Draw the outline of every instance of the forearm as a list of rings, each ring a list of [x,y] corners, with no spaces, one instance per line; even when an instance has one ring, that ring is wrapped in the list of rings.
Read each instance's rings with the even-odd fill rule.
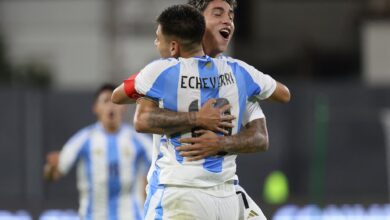
[[[137,106],[135,115],[134,120],[135,129],[139,132],[159,134],[172,134],[180,132],[186,132],[191,130],[191,128],[196,127],[196,112],[174,112],[169,110],[158,108],[156,103],[146,98],[140,98],[137,102]]]
[[[222,150],[230,154],[247,153],[266,151],[268,148],[269,143],[268,140],[268,134],[265,122],[265,119],[257,119],[248,123],[245,128],[235,135],[231,136],[224,136],[219,138],[220,145],[224,149]]]
[[[290,91],[289,91],[288,87],[283,84],[279,82],[276,82],[276,88],[274,92],[269,98],[269,100],[277,101],[283,103],[287,103],[290,101],[291,97]]]
[[[116,104],[131,104],[135,103],[135,99],[129,98],[125,91],[124,84],[122,83],[121,85],[116,88],[113,92],[111,97],[111,101]]]

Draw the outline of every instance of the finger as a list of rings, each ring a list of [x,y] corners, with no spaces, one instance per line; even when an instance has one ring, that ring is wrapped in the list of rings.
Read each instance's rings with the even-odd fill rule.
[[[216,129],[217,131],[222,133],[226,135],[230,133],[226,130],[222,128],[218,127]]]
[[[209,130],[199,129],[201,130],[196,130],[195,133],[198,134],[202,135],[208,131]]]
[[[184,152],[180,152],[180,155],[184,157],[190,157],[199,156],[200,154],[200,152],[198,151],[182,151]]]
[[[202,155],[198,155],[200,156],[188,157],[187,160],[191,162],[192,161],[197,161],[205,158],[206,157]]]
[[[200,147],[197,145],[185,145],[181,146],[174,148],[178,151],[190,151],[198,149]]]
[[[221,116],[221,121],[231,121],[235,119],[236,119],[236,117],[232,115],[225,115]]]
[[[204,105],[205,106],[211,106],[215,104],[216,103],[216,99],[212,98],[208,100]]]
[[[225,122],[221,122],[221,124],[220,122],[218,126],[221,127],[233,128],[235,126],[231,123]]]
[[[195,143],[199,142],[198,138],[181,138],[180,140],[179,138],[179,142],[184,143]]]
[[[224,112],[228,110],[232,107],[230,104],[227,104],[223,106],[220,108],[221,113],[222,112]]]

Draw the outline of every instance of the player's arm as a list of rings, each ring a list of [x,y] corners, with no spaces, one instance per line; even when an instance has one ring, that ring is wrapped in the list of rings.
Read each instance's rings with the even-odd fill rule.
[[[277,81],[276,82],[276,87],[273,93],[272,94],[268,99],[274,101],[282,102],[283,103],[287,103],[290,101],[291,97],[291,96],[290,92],[287,86]]]
[[[280,82],[274,79],[269,75],[265,74],[258,70],[254,67],[240,60],[236,60],[240,67],[246,70],[244,71],[249,74],[253,80],[255,84],[256,84],[261,88],[260,91],[249,91],[249,93],[253,93],[254,97],[259,100],[271,100],[280,102],[284,103],[288,103],[291,99],[291,95],[289,90],[287,86]]]
[[[68,172],[71,168],[77,162],[78,158],[83,146],[87,139],[89,134],[89,128],[84,128],[72,136],[63,147],[61,151],[56,151],[48,153],[46,158],[46,162],[44,166],[44,179],[48,181],[53,181],[57,180]]]
[[[226,105],[218,108],[214,108],[215,99],[208,100],[198,112],[175,112],[159,108],[158,103],[151,99],[146,97],[137,99],[137,105],[134,118],[134,124],[136,131],[141,132],[159,134],[173,134],[173,133],[190,131],[193,127],[201,127],[210,130],[225,133],[229,133],[223,128],[226,127],[230,128],[233,126],[230,122],[236,117],[229,115],[223,115],[220,113],[224,112],[232,106]]]
[[[175,149],[180,150],[180,155],[184,157],[188,157],[188,160],[191,161],[203,159],[209,156],[214,156],[221,152],[225,152],[229,154],[249,153],[265,151],[268,149],[269,142],[268,141],[268,134],[265,119],[264,118],[260,119],[256,119],[248,123],[243,130],[241,130],[238,134],[231,136],[218,136],[213,132],[202,130],[198,131],[202,136],[195,138],[186,138],[180,139],[181,143],[187,143],[191,145],[183,145]]]
[[[135,90],[135,79],[138,74],[138,73],[132,75],[113,91],[111,98],[111,101],[116,104],[132,104],[136,102],[137,98],[138,98],[142,96]]]
[[[202,136],[194,138],[186,138],[180,139],[181,143],[187,143],[177,148],[177,150],[181,151],[181,155],[185,157],[189,157],[189,160],[199,160],[209,156],[213,156],[220,152],[225,152],[230,154],[249,153],[266,151],[269,147],[268,134],[265,118],[260,106],[257,102],[249,102],[247,105],[247,121],[249,121],[240,132],[232,136],[218,136],[210,132],[200,131]]]
[[[44,172],[43,170],[44,178],[45,180],[49,181],[53,181],[58,180],[61,176],[61,175],[58,169],[59,159],[59,153],[58,151],[54,151],[47,154],[46,158],[46,162],[44,166]]]

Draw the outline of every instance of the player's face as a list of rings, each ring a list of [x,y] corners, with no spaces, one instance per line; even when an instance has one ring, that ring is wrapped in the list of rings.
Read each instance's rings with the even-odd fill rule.
[[[124,106],[115,104],[111,102],[111,99],[112,91],[108,90],[104,91],[102,91],[97,98],[94,105],[94,112],[96,115],[98,119],[103,125],[103,127],[109,130],[110,131],[116,131],[119,127],[122,121],[125,108]]]
[[[226,50],[229,43],[232,37],[234,30],[234,21],[233,23],[234,16],[234,12],[232,8],[226,1],[222,0],[213,0],[207,6],[203,13],[206,23],[206,28],[202,43],[205,51],[209,56],[214,57]]]
[[[154,43],[162,58],[167,58],[171,57],[170,48],[170,43],[168,39],[164,36],[161,30],[161,26],[159,24],[156,31],[156,38],[154,42]]]

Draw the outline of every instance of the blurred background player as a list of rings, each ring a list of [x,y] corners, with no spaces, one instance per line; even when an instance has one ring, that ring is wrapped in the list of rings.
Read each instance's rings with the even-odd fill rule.
[[[221,146],[229,147],[233,153],[244,153],[264,151],[268,148],[268,135],[265,117],[258,103],[256,102],[248,102],[246,116],[249,122],[245,126],[235,138],[212,136],[202,136],[198,138],[184,139],[181,141],[189,143],[194,143],[194,145],[187,145],[176,149],[183,151],[183,156],[193,160],[199,160],[215,154],[220,151]],[[221,55],[226,50],[234,32],[234,10],[237,4],[235,0],[190,0],[188,3],[202,12],[205,18],[206,24],[206,30],[204,35],[202,44],[205,51],[209,56],[225,59],[232,59]],[[163,128],[167,129],[167,125],[176,125],[175,128],[201,127],[205,129],[216,131],[220,131],[221,127],[209,120],[223,120],[217,116],[221,109],[217,109],[214,113],[212,108],[202,109],[201,115],[192,121],[183,113],[180,117],[176,114],[157,108],[158,106],[145,100],[139,100],[138,104],[144,112],[147,112],[149,120],[155,122],[159,120],[160,124],[154,123],[154,127],[149,125],[144,126],[150,133],[158,133]],[[265,219],[261,210],[253,200],[249,196],[242,187],[237,184],[236,186],[240,201],[241,214],[240,219],[246,219],[250,217],[253,219]],[[268,99],[284,102],[288,102],[290,98],[290,94],[287,88],[279,82],[274,92]],[[133,75],[126,81],[121,90],[126,92],[130,98],[139,97],[134,89],[134,79],[137,75]],[[214,119],[208,118],[208,121],[204,118],[207,113],[214,114]],[[124,96],[125,102],[129,103],[133,102]],[[224,122],[220,121],[220,126]]]
[[[93,106],[93,112],[97,118],[97,122],[75,133],[64,146],[60,152],[52,152],[47,155],[47,160],[44,169],[44,175],[47,180],[56,180],[68,173],[73,165],[77,163],[77,187],[79,191],[79,212],[81,219],[108,220],[121,220],[142,219],[142,202],[139,197],[139,192],[135,191],[138,179],[141,175],[146,181],[146,172],[150,165],[150,156],[147,149],[152,146],[150,138],[144,135],[136,133],[130,125],[123,123],[123,115],[126,109],[124,106],[113,104],[110,99],[115,86],[109,84],[105,84],[98,89],[95,95],[95,100]]]
[[[183,115],[185,120],[189,118],[193,118],[195,123],[197,113],[194,112],[187,114],[182,111],[190,111],[182,106],[183,102],[187,103],[196,108],[205,103],[209,98],[213,98],[218,92],[214,93],[210,91],[206,96],[199,97],[202,103],[195,103],[195,105],[186,102],[200,94],[195,91],[199,89],[202,94],[206,91],[205,87],[210,87],[213,83],[209,81],[193,91],[193,95],[189,87],[194,89],[194,85],[190,85],[192,80],[186,81],[187,78],[197,78],[192,76],[182,76],[181,81],[180,91],[175,91],[179,75],[181,75],[178,71],[185,67],[187,71],[182,71],[181,73],[187,72],[191,73],[200,71],[199,72],[203,77],[200,82],[203,82],[211,79],[213,74],[216,74],[217,70],[226,73],[233,71],[237,81],[245,84],[240,84],[242,90],[245,91],[245,86],[249,86],[248,91],[250,87],[251,80],[243,82],[242,79],[248,77],[249,71],[256,82],[260,83],[258,88],[262,88],[256,92],[261,92],[261,98],[267,98],[274,93],[276,85],[276,81],[251,67],[243,62],[231,59],[230,63],[233,67],[230,68],[227,61],[222,59],[213,60],[208,57],[198,57],[204,55],[201,45],[195,44],[201,40],[203,35],[198,39],[193,39],[200,33],[193,29],[200,27],[192,23],[194,21],[181,21],[183,19],[178,17],[194,15],[183,11],[174,13],[176,8],[168,8],[159,18],[159,26],[157,30],[157,35],[155,43],[162,57],[197,57],[199,58],[192,58],[192,65],[183,64],[179,68],[179,64],[185,63],[183,59],[171,59],[160,61],[156,61],[144,68],[136,79],[136,85],[142,85],[137,88],[142,93],[160,100],[160,104],[166,108],[171,110],[181,112],[176,114],[178,119]],[[175,147],[171,146],[166,147],[162,146],[159,150],[161,155],[158,161],[157,173],[159,173],[161,167],[161,181],[160,178],[160,174],[157,174],[157,183],[159,186],[163,186],[164,195],[162,207],[159,204],[156,208],[156,201],[153,201],[155,195],[160,196],[161,190],[157,193],[155,193],[156,189],[156,177],[149,183],[152,184],[150,193],[153,197],[151,200],[151,205],[147,202],[145,207],[151,207],[152,211],[148,210],[147,218],[153,218],[153,215],[160,216],[159,214],[167,215],[167,217],[172,216],[172,207],[170,207],[171,196],[165,195],[165,191],[164,186],[170,186],[166,188],[169,192],[174,191],[172,185],[179,185],[183,187],[189,187],[196,191],[201,187],[206,187],[221,186],[218,184],[227,184],[230,179],[226,177],[233,172],[233,177],[235,173],[235,169],[229,169],[227,164],[231,164],[231,159],[236,157],[227,156],[222,159],[223,163],[224,171],[220,170],[215,172],[223,172],[222,178],[217,180],[203,176],[205,170],[209,168],[207,166],[220,159],[215,159],[215,157],[210,157],[198,162],[197,160],[194,164],[199,165],[203,164],[203,168],[199,168],[193,172],[188,171],[180,172],[180,169],[187,170],[191,165],[184,166],[188,161],[183,162],[183,158],[177,155],[176,159],[184,164],[182,166],[178,165],[175,170],[170,172],[170,166],[164,166],[164,161],[174,161],[174,159],[164,159],[165,156],[170,157],[168,152],[162,153],[166,148],[173,149],[179,146],[178,137],[175,137],[171,140],[167,140],[165,137],[160,140],[165,140],[164,143],[173,144]],[[156,128],[156,130],[144,130],[145,126],[143,124],[147,123],[157,124],[161,124],[161,121],[165,122],[165,119],[161,117],[160,120],[149,121],[142,117],[139,110],[141,105],[137,105],[135,120],[136,129],[143,132],[164,133],[172,134],[178,131],[178,129],[184,129],[180,124],[174,123],[175,124],[166,125],[162,128]],[[113,92],[113,98],[114,102],[123,103],[127,103],[129,100],[125,93],[124,85],[123,84]],[[202,210],[202,207],[199,208],[199,204],[193,204],[195,207],[193,212],[186,210],[185,206],[189,207],[190,204],[186,203],[179,207],[181,214],[186,213],[190,219],[198,217],[202,218],[202,214],[196,213]],[[242,100],[245,95],[240,97],[240,107],[234,104],[232,109],[235,114],[239,114],[239,119],[235,122],[236,126],[241,123],[243,119],[242,114],[245,109],[246,99]],[[235,84],[233,79],[227,79],[223,81],[218,82],[222,87],[227,86]],[[177,97],[179,101],[179,95],[181,98],[184,92],[188,100],[184,101],[175,102],[173,97]],[[173,84],[171,85],[164,80],[167,73],[169,73],[169,77]],[[241,128],[233,128],[234,135]],[[225,218],[233,218],[234,214],[230,216],[225,213]],[[177,173],[174,178],[173,176],[167,177],[167,172],[170,175]],[[235,94],[235,89],[230,88],[234,92],[230,92],[230,95]],[[206,63],[211,64],[208,66],[204,66],[200,63]],[[219,66],[218,68],[213,65],[219,65],[220,63],[225,69]],[[209,78],[204,78],[205,74],[210,74]],[[183,179],[192,179],[191,183]],[[233,153],[227,147],[226,149],[229,153]],[[148,100],[146,99],[142,99],[137,101],[139,104],[142,100]],[[176,23],[169,19],[182,22]],[[180,195],[177,195],[176,199],[180,199]],[[180,27],[181,31],[177,30],[176,27]],[[211,90],[215,90],[216,88],[212,86]],[[225,148],[219,150],[224,152]],[[148,195],[148,201],[150,200],[150,195]],[[199,15],[203,20],[203,15]],[[197,64],[199,61],[199,71]],[[160,86],[165,89],[160,90]],[[171,97],[171,98],[166,97],[164,98],[165,95]],[[185,173],[186,177],[181,176]],[[177,209],[176,214],[180,213]],[[221,206],[226,209],[227,206]],[[224,93],[220,91],[220,95]],[[235,103],[231,99],[230,102]],[[173,100],[173,104],[169,102]],[[186,125],[188,130],[190,127]],[[196,200],[200,198],[193,198]],[[206,220],[208,218],[203,216]],[[206,189],[212,191],[212,189]],[[214,64],[215,62],[219,64]],[[212,212],[208,214],[213,214]]]

